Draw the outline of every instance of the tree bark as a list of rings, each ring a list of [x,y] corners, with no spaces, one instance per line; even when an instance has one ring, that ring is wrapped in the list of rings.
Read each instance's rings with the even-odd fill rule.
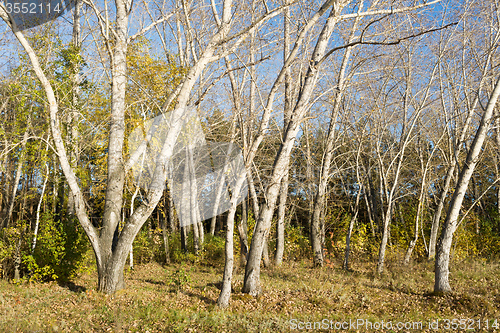
[[[282,264],[284,251],[285,235],[285,223],[286,207],[286,203],[288,195],[288,171],[283,178],[281,183],[281,187],[279,197],[278,217],[276,229],[276,241],[275,264],[279,266]]]
[[[436,243],[439,226],[440,220],[444,206],[445,201],[450,188],[451,180],[452,179],[456,164],[456,160],[452,157],[450,166],[448,169],[445,180],[444,186],[441,193],[439,200],[438,205],[432,219],[431,231],[429,243],[429,248],[428,259],[432,259],[435,255]]]
[[[228,214],[226,235],[225,254],[225,263],[222,289],[217,301],[217,306],[224,308],[228,306],[232,287],[232,277],[234,265],[233,241],[234,229],[234,220],[238,203],[238,196],[246,179],[246,173],[239,174],[239,176],[234,187],[231,199],[231,207]]]

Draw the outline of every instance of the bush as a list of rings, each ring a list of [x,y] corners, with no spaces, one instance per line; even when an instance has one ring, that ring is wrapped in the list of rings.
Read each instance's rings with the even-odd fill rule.
[[[299,258],[308,257],[311,252],[311,246],[308,238],[302,227],[288,226],[285,229],[285,259],[293,260]]]
[[[178,292],[187,288],[188,288],[192,280],[191,279],[189,272],[187,272],[181,267],[169,276],[168,280],[169,284],[174,286],[175,290]]]
[[[67,281],[74,277],[79,269],[81,269],[84,263],[83,258],[89,247],[86,236],[77,220],[54,220],[52,214],[46,213],[41,217],[35,250],[31,253],[25,253],[23,256],[23,264],[27,271],[29,281],[43,281],[52,280]]]
[[[212,236],[210,233],[205,236],[205,243],[203,244],[203,248],[201,252],[201,258],[208,263],[212,265],[219,265],[224,264],[225,250],[225,238],[217,236]],[[237,243],[234,243],[235,251],[237,247],[239,254],[239,238]],[[237,256],[235,253],[235,257]]]
[[[22,254],[26,249],[22,248],[24,247],[26,242],[24,241],[25,235],[23,235],[23,231],[25,228],[25,223],[19,223],[17,227],[11,227],[0,230],[0,277],[10,279],[14,278],[14,273],[16,249],[21,239],[21,246],[20,250]]]
[[[191,252],[185,253],[181,247],[181,239],[180,230],[175,233],[171,234],[169,240],[170,240],[169,244],[171,251],[171,258],[174,263],[182,263],[186,261],[195,263],[199,259]],[[193,239],[192,233],[188,235],[188,241],[187,239],[188,247],[192,242],[192,237]],[[190,251],[193,249],[189,249]]]
[[[162,230],[158,228],[150,231],[146,228],[150,227],[146,223],[137,235],[134,240],[133,245],[134,263],[144,264],[154,261],[160,263],[164,263],[166,258],[165,250],[163,240]],[[172,248],[172,245],[170,243],[170,239],[173,235],[169,235],[169,247]]]

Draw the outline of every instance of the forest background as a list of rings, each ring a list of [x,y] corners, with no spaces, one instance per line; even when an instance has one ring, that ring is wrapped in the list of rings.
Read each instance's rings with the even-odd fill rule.
[[[179,291],[191,280],[182,263],[193,263],[195,267],[216,267],[222,281],[213,300],[220,307],[229,307],[231,291],[260,297],[267,286],[261,282],[261,265],[272,271],[300,260],[320,276],[327,270],[362,271],[384,280],[392,266],[417,267],[435,277],[425,291],[440,296],[453,291],[453,264],[469,260],[496,268],[500,247],[500,111],[496,105],[499,89],[500,10],[497,1],[232,1],[96,2],[85,0],[57,19],[27,30],[17,27],[5,5],[1,4],[0,67],[0,275],[18,284],[53,281],[64,284],[92,273],[97,279],[97,289],[107,295],[126,288],[125,268],[153,262],[175,268],[169,278]],[[141,158],[129,150],[128,135],[147,120],[164,113],[180,118],[188,107],[196,110],[207,142],[228,142],[242,149],[246,172],[236,185],[248,184],[248,197],[240,203],[233,194],[229,211],[211,219],[181,226],[169,186],[137,187],[131,168]],[[172,130],[166,141],[152,179],[157,184],[167,184],[166,164],[180,131]],[[235,289],[240,270],[244,270],[241,286]]]

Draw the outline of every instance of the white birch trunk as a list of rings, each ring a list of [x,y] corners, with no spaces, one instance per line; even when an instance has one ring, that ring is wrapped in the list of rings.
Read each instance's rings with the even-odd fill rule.
[[[495,87],[490,97],[485,111],[482,117],[473,142],[467,155],[466,161],[457,181],[457,185],[454,192],[443,227],[442,233],[437,246],[437,254],[435,264],[435,281],[434,292],[451,292],[451,288],[449,282],[449,270],[450,254],[453,237],[457,224],[458,217],[469,182],[479,158],[483,144],[488,132],[498,98],[500,94],[500,77],[496,82]]]
[[[243,292],[255,296],[260,294],[262,290],[260,284],[260,264],[264,247],[264,242],[269,232],[276,202],[279,192],[281,180],[286,173],[288,167],[290,156],[294,141],[298,132],[300,123],[304,118],[318,75],[318,68],[313,64],[317,64],[324,56],[330,37],[337,22],[337,17],[340,13],[343,7],[344,3],[340,4],[337,3],[333,5],[331,13],[324,26],[322,31],[319,36],[311,61],[312,65],[309,68],[302,91],[298,98],[298,103],[294,109],[293,116],[289,123],[275,160],[274,166],[265,197],[266,201],[261,210],[257,220],[255,230],[250,248],[249,259],[246,265]]]

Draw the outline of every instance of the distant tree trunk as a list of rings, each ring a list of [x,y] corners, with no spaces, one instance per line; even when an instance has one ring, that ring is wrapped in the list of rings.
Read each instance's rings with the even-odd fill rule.
[[[173,233],[177,232],[177,223],[175,219],[174,205],[172,196],[170,190],[169,190],[167,194],[168,198],[167,200],[168,204],[168,221],[171,232]]]
[[[213,237],[214,236],[218,212],[218,209],[222,195],[226,179],[225,175],[225,171],[227,167],[226,163],[224,166],[224,170],[220,173],[220,179],[217,186],[216,196],[213,209],[210,227],[210,233]]]
[[[192,224],[193,228],[193,248],[194,254],[197,256],[199,254],[200,246],[199,227],[198,229],[199,225],[198,223],[194,223]]]
[[[248,241],[248,223],[247,225],[248,217],[248,204],[245,198],[242,202],[242,218],[240,223],[238,226],[239,237],[240,243],[240,262],[241,266],[245,266],[246,264],[249,246]]]
[[[284,245],[285,239],[284,240],[285,226],[286,204],[288,193],[288,171],[287,174],[283,177],[281,185],[280,194],[279,201],[280,199],[278,210],[278,217],[276,229],[276,242],[275,265],[281,265],[283,260],[284,249]]]
[[[46,173],[39,200],[38,203],[36,213],[36,218],[35,227],[33,232],[33,236],[32,253],[34,252],[36,245],[39,226],[41,205],[43,201],[44,196],[46,187],[49,177],[49,168],[47,164],[46,165]],[[47,147],[48,149],[48,144]]]
[[[415,230],[414,239],[410,243],[407,250],[404,261],[405,265],[409,264],[410,258],[418,240],[419,231],[419,227],[420,217],[424,209],[426,198],[427,176],[429,169],[429,165],[432,158],[438,147],[438,143],[434,145],[434,146],[424,166],[424,159],[422,151],[422,146],[420,142],[420,136],[417,145],[418,152],[421,168],[422,176],[422,180],[420,186],[420,191],[415,221]]]
[[[210,227],[210,234],[214,237],[217,218],[219,212],[219,208],[223,193],[226,188],[226,172],[230,163],[231,154],[228,153],[224,161],[224,165],[222,170],[219,174],[220,179],[218,180],[215,200],[212,215]],[[234,105],[235,103],[236,112],[241,113],[241,102],[239,96],[237,92],[238,89],[236,81],[233,74],[231,66],[228,59],[226,59],[226,66],[230,72],[229,76],[232,88]],[[233,125],[237,122],[232,122],[230,133],[231,143],[228,150],[232,151],[233,148],[232,143],[234,140],[236,126]]]
[[[187,241],[187,229],[186,231],[187,226],[183,226],[182,223],[180,227],[181,239],[181,248],[184,253],[186,253],[188,252]]]
[[[4,166],[4,171],[2,174],[2,181],[1,186],[2,192],[0,198],[1,205],[0,220],[0,229],[6,227],[7,221],[7,214],[9,206],[10,194],[12,192],[11,188],[13,185],[14,166],[13,159],[9,158],[10,154],[6,153],[4,156],[2,165]],[[5,138],[4,144],[7,148],[10,143]]]
[[[437,254],[435,265],[435,281],[434,292],[451,292],[451,288],[449,282],[449,268],[450,254],[453,237],[457,225],[457,221],[460,210],[470,179],[472,176],[480,154],[484,141],[486,137],[497,101],[500,94],[500,76],[496,82],[494,90],[489,99],[488,104],[484,113],[469,151],[464,165],[459,175],[456,188],[453,194],[447,216],[444,222],[441,236],[438,243]]]
[[[495,134],[497,152],[496,155],[496,161],[495,165],[496,169],[496,175],[497,179],[500,178],[500,125],[500,111],[497,110],[497,116],[495,124],[496,131],[495,129],[496,136]],[[500,185],[497,185],[497,210],[499,217],[500,215]]]
[[[204,228],[203,221],[200,221],[199,223],[198,221],[199,238],[200,242],[200,246],[202,247],[204,243]]]
[[[372,178],[370,174],[370,170],[371,169],[367,168],[367,177],[368,183],[367,194],[367,198],[370,209],[371,207],[371,212],[375,226],[377,228],[372,228],[372,234],[375,235],[375,229],[379,233],[381,223],[380,222],[380,217],[379,210],[381,210],[380,203],[378,199],[377,191],[374,186]]]
[[[168,236],[168,229],[165,217],[159,217],[159,221],[160,227],[162,231],[163,240],[165,252],[165,262],[166,264],[170,264],[170,254]],[[159,214],[159,211],[157,211],[157,214]]]
[[[197,255],[199,254],[200,246],[200,235],[199,224],[197,220],[197,209],[198,209],[196,197],[197,190],[195,180],[195,172],[192,157],[192,153],[190,148],[186,145],[185,152],[185,161],[186,161],[184,169],[183,186],[185,190],[185,195],[189,198],[183,198],[183,203],[185,206],[183,212],[186,216],[182,218],[189,220],[188,224],[193,226],[193,242],[194,254]]]
[[[14,280],[19,280],[20,278],[20,267],[22,262],[21,251],[23,232],[21,232],[17,241],[15,249],[14,258]]]
[[[383,222],[383,227],[381,245],[380,245],[378,262],[377,267],[377,272],[378,274],[382,274],[384,269],[385,259],[385,252],[387,245],[389,237],[389,233],[390,223],[392,216],[392,212],[394,203],[391,201],[385,215]]]
[[[483,202],[482,198],[479,193],[476,182],[476,179],[473,174],[470,181],[471,181],[472,185],[472,193],[475,205],[476,203],[480,210],[480,214],[484,216],[485,215]],[[479,235],[480,231],[480,219],[476,219],[475,222],[475,229],[476,235]]]
[[[346,243],[344,256],[343,269],[345,270],[349,270],[350,243],[353,229],[358,217],[359,209],[359,204],[361,196],[363,192],[363,186],[361,182],[360,171],[360,157],[362,145],[360,141],[358,148],[356,158],[356,181],[359,186],[357,190],[358,190],[354,207],[354,213],[351,219],[349,226],[348,232],[346,236]]]
[[[362,186],[360,186],[358,190],[359,191],[356,197],[356,201],[354,209],[354,214],[350,221],[349,227],[348,230],[346,237],[346,243],[344,255],[343,268],[345,270],[349,270],[349,263],[350,247],[350,243],[353,230],[355,223],[356,225],[359,209],[359,202],[361,195],[362,190]]]
[[[9,226],[11,222],[17,193],[21,176],[22,170],[23,165],[25,160],[25,149],[28,138],[28,128],[24,133],[23,137],[20,156],[17,162],[17,167],[12,188],[12,193],[9,202],[9,206],[7,214],[5,226]]]

